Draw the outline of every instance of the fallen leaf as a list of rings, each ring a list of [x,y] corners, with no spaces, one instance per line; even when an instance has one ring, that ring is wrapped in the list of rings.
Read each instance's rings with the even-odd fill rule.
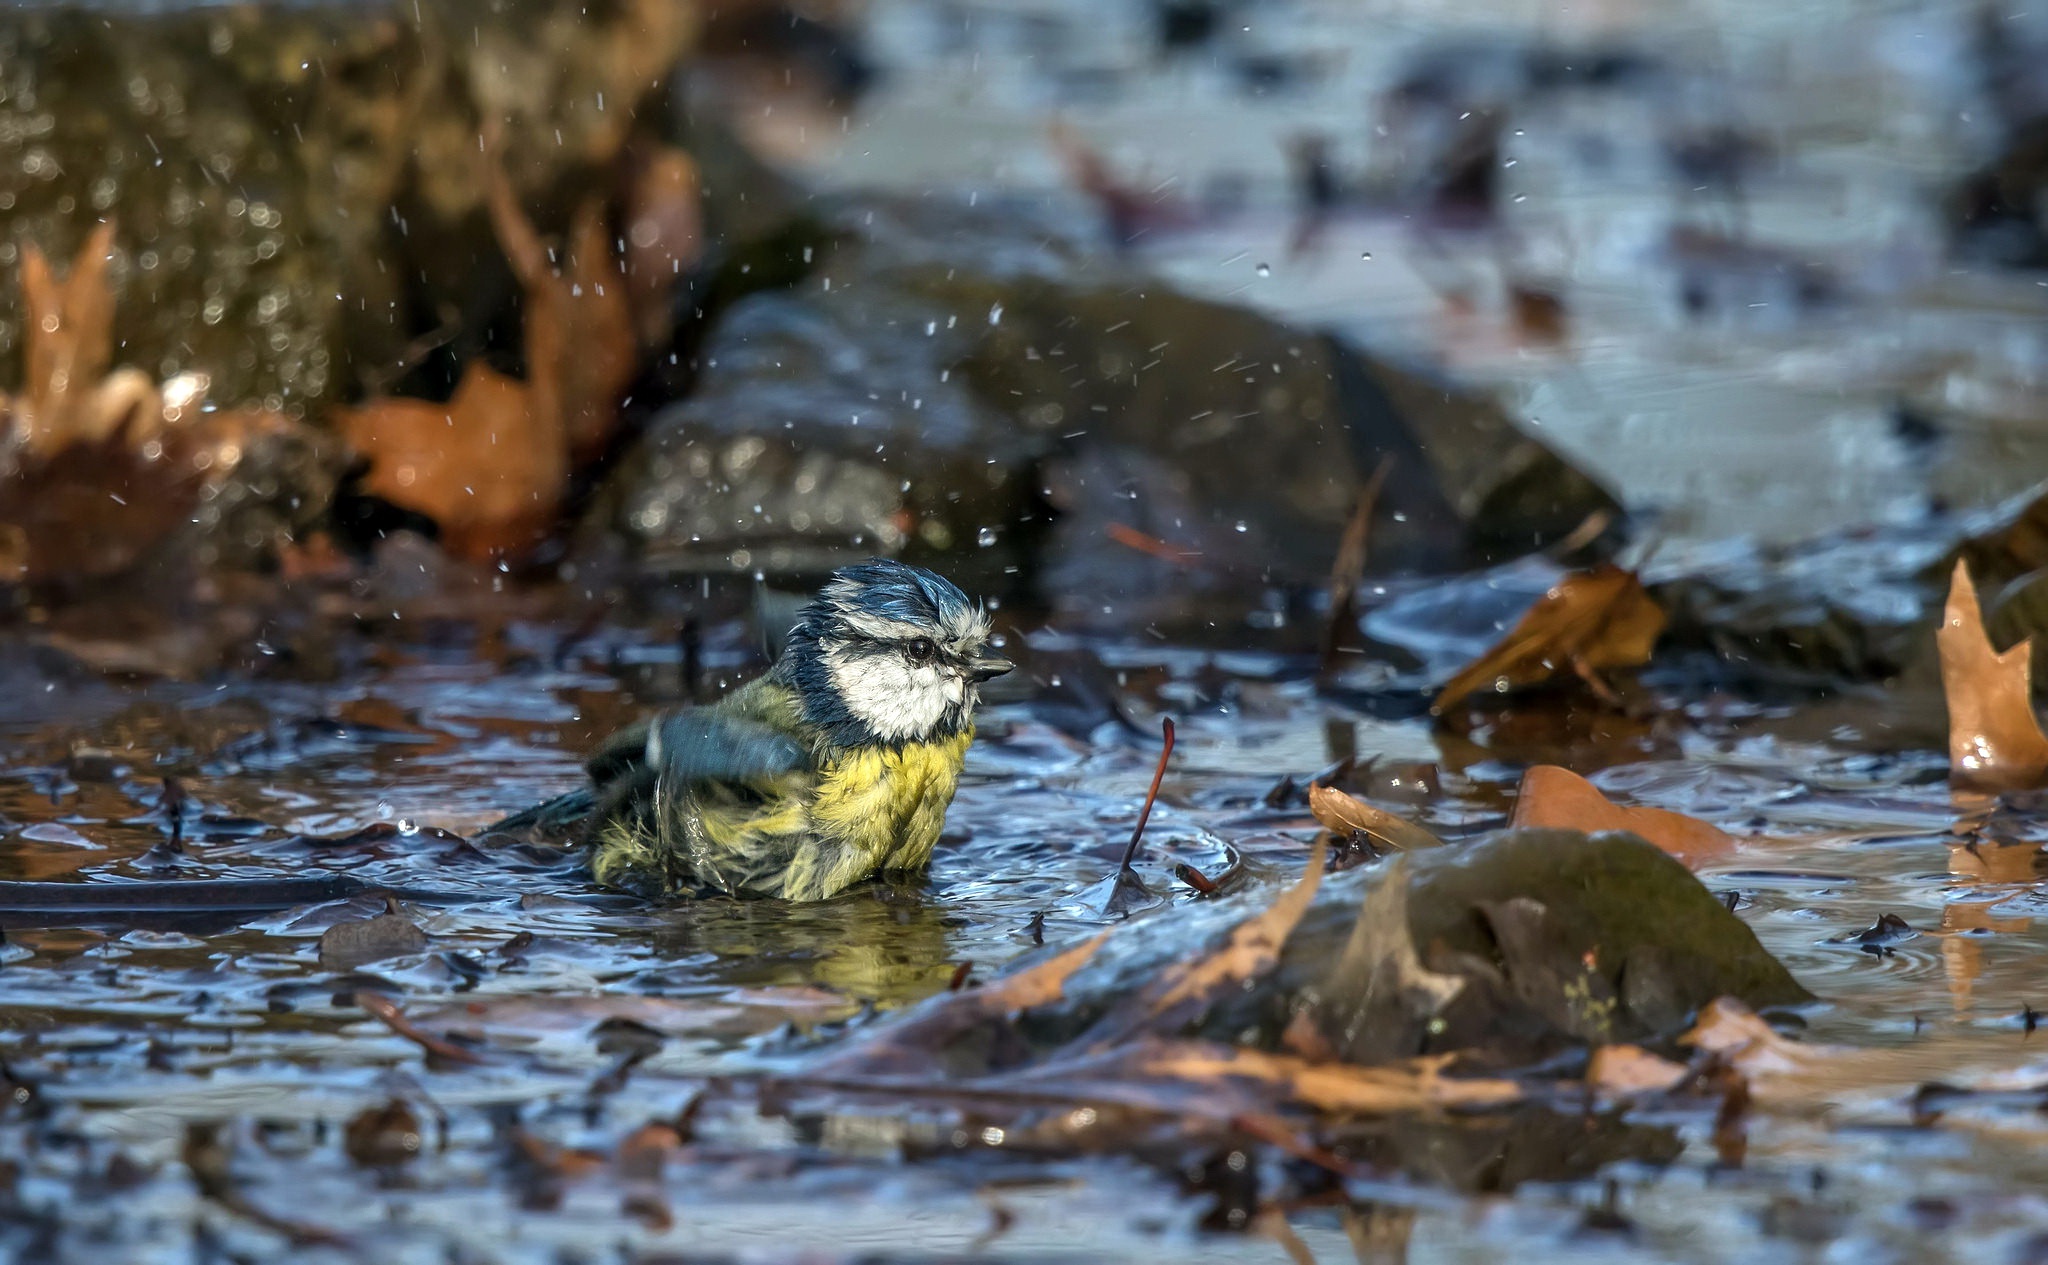
[[[1401,852],[1443,846],[1443,841],[1428,830],[1333,787],[1316,784],[1310,788],[1308,796],[1311,812],[1320,824],[1343,838],[1348,838],[1355,832],[1362,833],[1392,850]]]
[[[45,255],[32,243],[24,244],[21,255],[25,380],[23,406],[17,418],[22,440],[29,450],[48,457],[78,439],[106,440],[125,414],[113,397],[133,392],[136,380],[125,377],[114,392],[106,392],[105,378],[111,361],[114,302],[108,278],[116,225],[110,219],[97,226],[80,247],[67,277],[58,281]]]
[[[1266,1053],[1253,1049],[1180,1042],[1146,1045],[1130,1063],[1131,1070],[1142,1075],[1196,1082],[1232,1080],[1250,1081],[1287,1102],[1323,1111],[1374,1114],[1398,1114],[1458,1107],[1494,1107],[1519,1100],[1525,1091],[1513,1080],[1452,1078],[1441,1075],[1446,1058],[1418,1059],[1374,1066],[1312,1062],[1289,1055]]]
[[[1651,1053],[1634,1044],[1601,1045],[1592,1052],[1586,1074],[1586,1083],[1594,1092],[1614,1097],[1625,1097],[1666,1091],[1678,1084],[1689,1073],[1686,1067]]]
[[[686,152],[667,146],[651,146],[633,153],[624,204],[624,273],[636,331],[642,348],[664,344],[671,333],[674,293],[678,284],[703,259],[704,237],[701,179],[697,165]]]
[[[1313,900],[1324,874],[1327,849],[1318,843],[1300,879],[1263,912],[1235,926],[1218,949],[1187,962],[1177,962],[1096,1024],[1081,1042],[1091,1049],[1104,1049],[1146,1033],[1169,1035],[1229,992],[1271,970],[1279,960],[1281,950]]]
[[[348,443],[372,462],[361,486],[372,495],[428,516],[440,527],[443,546],[456,555],[480,560],[525,549],[543,537],[557,519],[568,474],[568,456],[558,417],[538,414],[527,387],[474,360],[467,365],[453,397],[446,404],[390,397],[339,411],[334,423]]]
[[[1419,1048],[1414,1042],[1463,991],[1467,982],[1463,976],[1430,970],[1423,964],[1415,944],[1408,911],[1411,863],[1403,856],[1366,895],[1344,947],[1305,1014],[1325,1047],[1334,1049],[1343,1058],[1360,1063],[1381,1063],[1399,1051]],[[1397,1028],[1386,1021],[1390,999],[1404,1022]],[[1308,1043],[1306,1030],[1296,1035],[1296,1048]]]
[[[520,383],[477,361],[468,362],[453,397],[444,405],[403,398],[378,399],[337,413],[336,427],[371,464],[362,486],[375,496],[433,519],[449,552],[478,561],[521,551],[539,542],[557,523],[572,466],[601,455],[615,432],[619,402],[638,368],[638,349],[624,277],[599,200],[579,205],[562,250],[562,267],[524,212],[494,152],[483,163],[485,201],[496,236],[523,293],[523,342],[527,379]]]
[[[255,439],[291,425],[275,414],[256,409],[209,412],[202,407],[210,380],[202,373],[181,374],[161,384],[133,367],[111,368],[114,297],[108,278],[116,227],[110,219],[93,229],[62,281],[33,242],[22,245],[24,383],[18,394],[0,399],[6,425],[0,433],[0,577],[64,588],[106,578],[131,569],[185,526],[205,486],[223,481]]]
[[[1937,643],[1949,720],[1950,780],[1956,787],[1989,792],[2030,788],[2048,782],[2048,736],[2044,736],[2031,702],[2031,643],[2026,639],[2002,653],[1995,650],[1987,636],[1975,587],[1965,562],[1957,561]]]
[[[1605,563],[1591,570],[1567,574],[1531,606],[1505,637],[1447,682],[1431,708],[1438,715],[1480,690],[1503,692],[1546,682],[1567,669],[1592,678],[1599,670],[1638,666],[1647,662],[1666,622],[1665,612],[1649,595],[1634,572]]]
[[[1737,840],[1714,826],[1679,813],[1648,807],[1628,808],[1614,804],[1586,779],[1559,766],[1537,765],[1524,772],[1510,821],[1512,828],[1558,828],[1590,833],[1617,831],[1635,834],[1693,867],[1728,854],[1736,848]]]

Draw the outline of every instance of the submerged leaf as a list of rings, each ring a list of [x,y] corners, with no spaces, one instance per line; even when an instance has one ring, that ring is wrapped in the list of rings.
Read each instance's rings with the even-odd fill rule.
[[[1666,622],[1666,613],[1647,593],[1636,574],[1610,564],[1566,575],[1530,607],[1504,638],[1446,683],[1431,708],[1438,715],[1480,690],[1508,691],[1545,682],[1565,671],[1590,673],[1605,669],[1638,666],[1647,662]]]
[[[1557,766],[1541,765],[1527,769],[1521,781],[1510,825],[1516,828],[1558,828],[1585,832],[1620,831],[1635,834],[1693,867],[1734,850],[1736,840],[1712,825],[1675,812],[1648,807],[1628,808],[1611,803],[1595,786],[1575,773]]]
[[[1443,840],[1424,828],[1333,787],[1316,784],[1310,788],[1308,797],[1311,811],[1319,823],[1341,837],[1349,837],[1355,832],[1362,833],[1392,850],[1401,852],[1443,846]]]
[[[1949,716],[1950,778],[1956,786],[1979,791],[2019,790],[2048,783],[2048,743],[2031,704],[2031,644],[2024,640],[2001,654],[1993,647],[1986,632],[1975,588],[1966,563],[1957,561],[1937,643]]]

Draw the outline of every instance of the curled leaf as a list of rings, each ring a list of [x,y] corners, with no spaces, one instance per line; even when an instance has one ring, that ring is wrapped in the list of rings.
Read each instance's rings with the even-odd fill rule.
[[[1557,828],[1585,832],[1620,831],[1635,834],[1693,867],[1733,851],[1737,840],[1712,825],[1678,813],[1654,808],[1628,808],[1614,804],[1586,779],[1558,766],[1538,765],[1525,772],[1519,788],[1510,824],[1516,828]]]
[[[1341,837],[1348,838],[1356,831],[1394,851],[1408,851],[1443,846],[1442,840],[1424,828],[1333,787],[1317,785],[1308,790],[1311,811],[1319,823]]]
[[[1965,562],[1957,561],[1937,643],[1949,718],[1950,782],[1961,788],[1992,792],[2036,787],[2048,782],[2048,743],[2031,704],[2031,644],[2026,639],[2000,654],[1987,636],[1975,587]]]
[[[1593,569],[1566,575],[1525,612],[1506,636],[1445,684],[1431,708],[1438,715],[1480,690],[1504,692],[1545,682],[1566,671],[1588,674],[1606,669],[1638,666],[1647,662],[1667,620],[1663,610],[1643,587],[1636,573],[1606,563]]]

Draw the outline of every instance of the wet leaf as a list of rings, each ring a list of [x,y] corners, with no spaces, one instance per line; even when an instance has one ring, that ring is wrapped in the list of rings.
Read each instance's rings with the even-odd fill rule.
[[[386,913],[371,918],[337,923],[324,931],[319,940],[319,959],[323,968],[332,971],[348,971],[375,961],[426,951],[429,940],[425,932],[402,914]]]
[[[1403,852],[1442,846],[1442,840],[1424,828],[1333,787],[1317,785],[1309,789],[1309,807],[1319,823],[1342,838],[1347,838],[1355,832],[1361,833],[1390,850]]]
[[[1615,1097],[1627,1097],[1669,1090],[1685,1078],[1689,1072],[1685,1066],[1663,1058],[1633,1044],[1602,1045],[1593,1051],[1586,1074],[1587,1087],[1598,1093]]]
[[[1635,834],[1692,866],[1729,854],[1738,841],[1712,825],[1675,812],[1647,807],[1628,808],[1614,804],[1586,779],[1561,767],[1541,764],[1526,771],[1520,784],[1510,823],[1515,828],[1559,828],[1585,832],[1620,831]]]
[[[1456,1107],[1498,1106],[1519,1100],[1525,1093],[1513,1080],[1452,1078],[1441,1075],[1446,1059],[1421,1059],[1369,1067],[1345,1063],[1316,1063],[1289,1055],[1265,1053],[1257,1050],[1180,1042],[1147,1045],[1131,1060],[1130,1068],[1139,1074],[1192,1082],[1230,1081],[1248,1082],[1281,1101],[1329,1112],[1372,1114],[1399,1114]]]
[[[1967,564],[1957,561],[1937,642],[1948,712],[1951,783],[1965,789],[1991,792],[2031,788],[2048,782],[2048,735],[2044,735],[2033,709],[2031,697],[2031,643],[2025,640],[2000,654],[1991,644]]]
[[[1364,899],[1344,947],[1303,1016],[1304,1031],[1296,1037],[1297,1047],[1312,1043],[1313,1036],[1348,1060],[1364,1063],[1380,1062],[1404,1047],[1413,1051],[1412,1036],[1424,1029],[1465,990],[1463,977],[1426,969],[1417,950],[1409,920],[1410,861],[1402,857]]]
[[[1638,666],[1647,662],[1667,619],[1664,611],[1649,595],[1634,572],[1605,563],[1595,569],[1566,575],[1531,606],[1505,637],[1447,682],[1431,707],[1439,715],[1478,691],[1505,692],[1545,682],[1569,670],[1593,679],[1600,670]]]
[[[1306,912],[1323,878],[1327,849],[1317,845],[1302,876],[1265,911],[1240,923],[1217,950],[1184,963],[1176,963],[1103,1019],[1083,1039],[1090,1048],[1103,1049],[1144,1033],[1169,1034],[1184,1026],[1226,994],[1266,974],[1277,964],[1282,948]]]

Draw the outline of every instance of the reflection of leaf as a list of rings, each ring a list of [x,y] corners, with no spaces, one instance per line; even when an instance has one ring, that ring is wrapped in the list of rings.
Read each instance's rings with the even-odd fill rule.
[[[1428,830],[1333,787],[1315,784],[1308,792],[1311,811],[1319,823],[1339,836],[1348,838],[1353,832],[1360,832],[1396,851],[1407,851],[1442,846],[1443,841]]]
[[[2026,640],[2002,653],[1995,650],[1986,634],[1974,584],[1965,563],[1957,561],[1937,643],[1950,725],[1951,782],[1960,787],[1982,791],[2024,789],[2048,782],[2048,744],[2031,704],[2031,644]]]
[[[1615,805],[1587,780],[1559,766],[1541,765],[1530,768],[1522,778],[1510,824],[1516,828],[1559,828],[1584,832],[1621,831],[1635,834],[1692,866],[1729,853],[1736,845],[1736,840],[1712,825],[1678,813],[1649,807],[1629,808]]]
[[[1566,670],[1586,672],[1640,665],[1647,662],[1666,621],[1664,610],[1647,594],[1635,573],[1605,563],[1595,569],[1566,575],[1530,608],[1504,638],[1447,682],[1431,708],[1438,715],[1479,690],[1510,690],[1544,682]]]

